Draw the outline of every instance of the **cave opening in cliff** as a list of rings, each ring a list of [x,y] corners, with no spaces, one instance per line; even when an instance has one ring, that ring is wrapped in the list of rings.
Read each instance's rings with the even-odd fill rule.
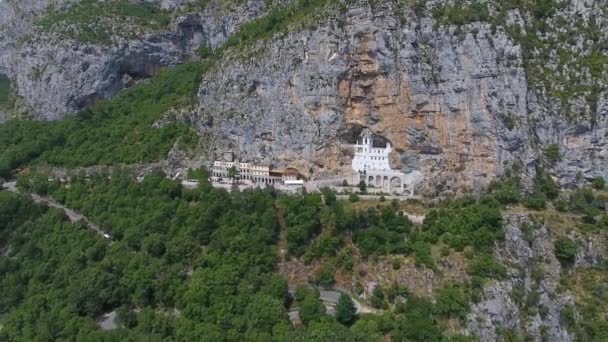
[[[392,145],[390,141],[382,135],[372,132],[367,128],[363,126],[359,125],[350,125],[345,129],[341,135],[344,142],[348,144],[357,144],[357,141],[364,137],[371,137],[372,141],[372,146],[375,148],[386,148],[388,144]]]

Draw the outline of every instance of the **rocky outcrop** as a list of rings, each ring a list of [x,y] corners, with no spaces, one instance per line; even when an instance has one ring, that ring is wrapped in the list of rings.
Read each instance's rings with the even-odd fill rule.
[[[515,164],[523,166],[525,180],[531,180],[540,161],[544,160],[543,147],[556,142],[562,151],[561,158],[551,169],[563,185],[574,184],[575,180],[608,175],[602,165],[607,162],[605,97],[597,100],[597,122],[576,124],[552,112],[551,101],[529,85],[520,44],[509,37],[504,29],[481,21],[461,26],[439,25],[428,13],[400,8],[392,1],[370,3],[359,1],[349,6],[346,11],[330,15],[313,26],[228,54],[219,67],[204,76],[199,92],[201,133],[215,137],[214,153],[226,148],[237,149],[242,159],[271,161],[277,164],[287,164],[315,174],[349,172],[350,146],[363,129],[370,130],[379,137],[391,142],[397,152],[391,159],[394,167],[421,172],[424,177],[417,187],[428,194],[477,191]]]
[[[28,107],[32,118],[44,120],[59,119],[93,104],[98,100],[108,98],[142,78],[150,77],[162,67],[173,66],[190,58],[201,44],[216,47],[222,43],[243,23],[262,14],[267,8],[264,0],[251,0],[235,5],[226,6],[220,1],[212,1],[200,12],[184,13],[189,1],[164,0],[159,3],[162,8],[173,11],[171,24],[162,32],[150,32],[134,38],[113,36],[110,44],[85,43],[36,26],[33,21],[42,15],[47,7],[52,5],[57,8],[68,1],[33,0],[21,1],[10,0],[0,4],[0,73],[6,74],[14,80],[14,91]]]
[[[229,145],[238,148],[244,159],[266,159],[320,172],[332,172],[349,169],[350,160],[345,153],[363,128],[368,129],[392,143],[399,155],[392,162],[405,171],[417,170],[435,181],[433,188],[448,191],[452,188],[478,189],[499,174],[517,158],[533,158],[527,141],[531,139],[526,125],[528,88],[519,48],[502,32],[493,30],[488,24],[478,23],[470,25],[457,34],[454,27],[439,28],[432,19],[412,16],[402,22],[395,9],[388,3],[374,8],[366,4],[350,7],[347,12],[327,19],[313,29],[307,29],[267,43],[261,50],[262,58],[244,60],[237,55],[229,62],[204,77],[200,90],[200,116],[215,134],[218,150]],[[513,127],[507,127],[502,118],[503,113],[510,113],[518,123]]]
[[[555,256],[554,249],[555,229],[530,219],[527,214],[506,214],[505,241],[497,247],[495,253],[498,260],[508,268],[508,279],[491,283],[485,287],[480,301],[472,305],[466,327],[467,332],[479,337],[483,341],[495,341],[504,339],[508,334],[531,337],[536,341],[544,340],[555,341],[573,341],[573,331],[568,331],[560,313],[568,306],[574,306],[574,297],[570,291],[560,288],[560,280],[563,274],[574,271],[570,269],[564,269]],[[570,236],[577,242],[578,248],[574,268],[598,266],[607,260],[608,245],[605,234],[594,236],[583,236],[571,231]]]
[[[475,22],[459,26],[442,23],[433,18],[433,9],[446,1],[426,2],[425,7],[404,5],[402,1],[358,1],[348,1],[346,6],[293,24],[291,30],[250,45],[236,47],[226,52],[215,68],[205,75],[200,88],[197,115],[190,119],[206,142],[210,139],[209,156],[231,147],[239,152],[241,159],[269,161],[298,168],[305,173],[346,175],[350,170],[351,146],[361,131],[367,130],[396,147],[390,158],[392,167],[422,175],[415,192],[432,195],[476,191],[515,165],[523,166],[525,184],[530,185],[537,166],[544,158],[543,148],[552,143],[560,146],[560,159],[547,167],[562,185],[575,185],[598,176],[608,177],[608,99],[603,59],[586,61],[591,67],[603,70],[593,78],[586,69],[561,68],[555,61],[558,50],[524,52],[523,44],[512,37],[513,27],[528,31],[532,15],[515,10],[508,11],[504,23]],[[19,104],[35,119],[59,119],[108,97],[165,67],[188,61],[200,45],[218,47],[243,24],[266,13],[269,5],[278,6],[295,1],[208,1],[206,7],[190,7],[188,0],[160,0],[155,2],[171,13],[171,22],[166,29],[139,33],[134,37],[113,36],[110,44],[84,43],[42,30],[32,23],[50,5],[58,7],[78,0],[8,0],[0,3],[0,73],[10,75]],[[541,38],[550,42],[568,33],[558,19],[568,15],[580,17],[580,25],[596,28],[600,37],[572,45],[571,52],[586,53],[606,40],[604,16],[599,2],[573,0],[546,23],[550,29]],[[557,80],[570,78],[577,88],[588,89],[564,101],[554,99],[569,91]],[[555,81],[539,86],[537,78],[545,73],[529,66],[544,65]],[[576,121],[561,114],[566,111],[581,115]],[[545,55],[554,56],[544,64]]]

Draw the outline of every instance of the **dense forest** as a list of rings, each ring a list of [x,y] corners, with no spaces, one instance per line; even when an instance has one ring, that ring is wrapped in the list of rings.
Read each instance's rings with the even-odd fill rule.
[[[324,202],[319,194],[291,197],[277,196],[271,189],[230,193],[214,189],[206,182],[198,190],[189,190],[155,172],[139,183],[121,171],[88,178],[74,178],[68,187],[38,174],[20,178],[19,185],[24,189],[47,195],[78,210],[112,234],[113,240],[105,240],[79,223],[70,223],[61,211],[36,205],[25,197],[2,191],[0,204],[1,212],[2,277],[1,338],[7,340],[66,339],[74,338],[121,340],[145,336],[152,339],[201,340],[325,340],[361,341],[380,340],[386,333],[398,340],[443,340],[441,319],[464,316],[470,294],[465,287],[457,286],[442,290],[436,303],[409,293],[405,288],[378,289],[375,294],[379,306],[390,305],[395,307],[383,315],[363,315],[357,319],[348,311],[349,303],[335,318],[327,315],[316,291],[311,288],[297,288],[294,296],[288,296],[287,281],[277,274],[279,228],[277,216],[281,211],[285,216],[289,253],[303,254],[301,247],[314,242],[310,258],[332,255],[344,241],[343,236],[353,235],[358,245],[376,253],[422,253],[429,237],[419,237],[408,220],[396,211],[392,204],[363,212],[350,208],[349,203],[332,199],[332,193],[326,192]],[[96,329],[95,318],[111,310],[118,311],[121,329],[105,332]],[[285,312],[291,306],[299,307],[303,326],[292,328]],[[493,210],[485,204],[473,202],[464,206],[479,206],[479,210]],[[322,240],[314,238],[327,229],[335,231]],[[500,224],[491,218],[481,218],[482,224]],[[423,263],[433,263],[428,258],[420,254]],[[331,284],[331,272],[325,282]]]
[[[20,176],[18,184],[22,190],[48,196],[84,214],[112,236],[111,240],[102,238],[81,222],[71,223],[62,211],[36,205],[28,197],[0,191],[0,262],[2,301],[0,308],[0,340],[44,340],[67,339],[104,340],[168,339],[173,340],[380,341],[387,334],[397,341],[462,341],[475,339],[446,332],[448,322],[465,320],[471,301],[479,300],[479,287],[492,280],[506,278],[506,270],[492,257],[491,248],[503,238],[501,208],[519,198],[506,183],[497,184],[490,194],[479,199],[465,199],[443,203],[430,210],[422,226],[414,225],[403,215],[397,202],[380,202],[375,206],[360,209],[351,201],[337,200],[334,192],[286,196],[275,193],[272,189],[239,192],[214,189],[200,171],[200,187],[191,191],[155,171],[139,182],[122,170],[113,170],[89,176],[75,175],[68,184],[49,179],[45,173],[33,173]],[[411,255],[421,268],[436,269],[436,259],[430,250],[439,244],[445,250],[463,251],[470,263],[468,282],[450,284],[437,290],[432,298],[421,297],[398,285],[376,288],[368,303],[384,313],[354,315],[347,295],[335,316],[328,315],[314,287],[297,287],[293,295],[289,295],[287,281],[277,271],[282,228],[288,254],[310,261],[322,261],[322,268],[310,279],[319,286],[332,286],[336,270],[352,271],[353,248],[348,245],[350,239],[366,259],[384,255]],[[603,202],[588,188],[574,193],[563,209],[583,213],[592,211]],[[120,330],[100,331],[94,321],[109,311],[117,311]],[[557,255],[567,264],[577,249],[568,239],[556,241]],[[294,307],[299,308],[302,325],[291,325],[286,311]],[[607,229],[606,214],[587,223],[589,229]],[[587,335],[600,328],[602,322],[590,320],[594,325],[579,328]]]

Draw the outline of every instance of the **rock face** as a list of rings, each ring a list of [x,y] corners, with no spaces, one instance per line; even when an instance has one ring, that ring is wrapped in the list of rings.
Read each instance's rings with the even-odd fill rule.
[[[528,89],[519,49],[501,32],[492,32],[490,25],[479,23],[468,26],[463,33],[455,34],[455,28],[436,28],[433,19],[415,17],[402,23],[391,6],[373,7],[363,5],[349,8],[346,13],[326,20],[317,27],[271,41],[265,47],[262,58],[244,61],[237,56],[228,65],[205,76],[200,91],[201,119],[211,122],[220,148],[229,144],[238,148],[245,159],[269,159],[320,172],[330,172],[348,168],[350,160],[344,152],[364,128],[391,142],[400,155],[393,162],[405,171],[418,170],[434,180],[434,189],[446,191],[453,187],[477,189],[504,171],[517,158],[534,159],[527,142],[532,139],[526,126]],[[502,120],[501,114],[509,112],[523,125],[508,129]]]
[[[145,33],[141,37],[131,38],[112,37],[111,44],[96,44],[79,42],[56,33],[42,30],[33,23],[51,5],[57,7],[79,1],[57,0],[8,0],[0,3],[0,73],[8,75],[14,80],[16,94],[23,99],[31,117],[42,120],[52,120],[59,119],[93,104],[98,100],[108,98],[142,78],[150,77],[162,67],[173,66],[184,61],[194,54],[194,50],[203,44],[213,47],[220,45],[243,23],[262,14],[266,8],[264,0],[252,0],[243,2],[238,6],[224,7],[221,1],[211,1],[202,12],[179,15],[175,12],[171,23],[165,31]],[[173,11],[182,10],[190,1],[164,0],[158,3],[163,8]]]
[[[596,75],[556,64],[558,50],[547,51],[547,56],[525,55],[522,44],[506,32],[516,26],[525,32],[531,16],[514,9],[505,14],[504,26],[482,21],[453,26],[434,19],[433,10],[448,1],[426,2],[425,7],[403,7],[403,1],[352,1],[339,10],[325,11],[321,19],[294,25],[293,29],[249,46],[240,46],[225,53],[219,63],[204,76],[198,96],[200,102],[192,121],[209,146],[210,156],[232,147],[243,160],[266,160],[278,165],[289,165],[314,175],[341,173],[348,177],[352,144],[364,129],[396,147],[390,159],[393,168],[422,175],[415,191],[432,195],[476,191],[517,164],[524,172],[524,182],[530,184],[546,146],[557,143],[561,156],[549,169],[562,185],[574,185],[597,176],[608,178],[608,112],[607,75],[601,59],[601,45],[607,40],[606,20],[601,2],[572,0],[560,10],[559,15],[580,17],[581,24],[599,31],[590,44],[571,42],[572,54],[600,51],[589,63]],[[0,72],[12,78],[15,93],[32,118],[46,120],[59,119],[108,97],[165,67],[189,60],[198,46],[218,47],[243,24],[267,13],[269,4],[278,6],[295,1],[209,1],[204,9],[188,10],[189,0],[153,0],[172,15],[167,29],[139,33],[133,37],[114,36],[109,44],[82,43],[42,29],[33,23],[50,5],[59,7],[79,0],[7,0],[0,2]],[[530,83],[544,72],[527,67],[534,56],[552,73],[561,73],[545,86]],[[568,88],[549,87],[561,78],[589,90],[557,102],[554,95],[567,93]],[[560,40],[563,28],[556,25],[557,19],[546,19],[550,29],[542,37]],[[559,114],[567,110],[581,116],[577,121]]]
[[[240,51],[223,61],[222,66],[204,76],[199,95],[202,133],[215,137],[215,152],[228,148],[236,148],[244,160],[265,160],[298,167],[304,172],[329,173],[349,171],[349,147],[364,128],[391,142],[398,154],[392,157],[393,167],[400,167],[405,171],[418,170],[426,177],[417,186],[426,193],[477,190],[515,164],[522,165],[529,179],[533,176],[537,160],[544,158],[540,146],[558,142],[563,157],[554,170],[563,183],[573,183],[577,172],[588,178],[600,175],[607,176],[605,166],[608,153],[606,142],[606,111],[604,98],[599,100],[597,125],[577,125],[547,114],[551,108],[543,105],[528,84],[519,45],[510,40],[504,31],[485,23],[475,23],[463,26],[440,26],[431,18],[410,13],[404,20],[393,2],[388,1],[372,6],[363,2],[349,6],[347,11],[329,17],[316,25],[255,46],[248,52],[258,57],[249,58]],[[580,154],[581,149],[594,152]]]
[[[574,271],[564,269],[555,256],[553,243],[554,237],[550,232],[555,230],[532,220],[525,214],[506,215],[505,241],[497,247],[495,253],[497,258],[502,264],[507,265],[508,275],[506,280],[498,281],[486,286],[479,302],[472,305],[466,327],[467,332],[479,337],[483,341],[495,341],[500,340],[510,333],[532,337],[535,341],[545,340],[552,341],[573,341],[572,331],[568,331],[561,319],[561,313],[565,306],[574,306],[574,298],[570,291],[559,289],[562,274]],[[571,236],[578,246],[574,269],[600,265],[608,259],[606,235],[594,236]]]

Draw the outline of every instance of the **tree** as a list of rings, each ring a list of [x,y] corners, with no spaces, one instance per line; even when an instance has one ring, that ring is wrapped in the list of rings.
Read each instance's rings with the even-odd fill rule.
[[[327,206],[331,206],[336,202],[337,198],[335,192],[329,188],[322,188],[321,191],[323,195],[325,205]]]
[[[361,180],[358,185],[359,188],[362,193],[365,193],[367,188],[367,186],[365,182],[366,181]]]
[[[336,316],[337,321],[345,325],[349,325],[353,323],[355,319],[356,315],[356,308],[353,301],[349,295],[343,293],[340,297],[336,306]]]
[[[286,279],[280,275],[274,274],[270,279],[270,281],[262,288],[262,292],[263,292],[277,299],[286,304],[288,299],[288,284]]]
[[[257,294],[249,304],[246,310],[249,328],[252,328],[267,332],[271,332],[273,326],[285,320],[286,313],[285,310],[284,303],[280,300],[264,294]]]
[[[469,298],[463,289],[458,286],[449,286],[451,287],[446,287],[438,291],[436,308],[438,313],[445,316],[455,316],[464,319],[469,308],[468,307]]]
[[[570,239],[565,237],[561,237],[555,241],[554,245],[556,256],[563,264],[572,264],[575,260],[577,248],[576,243]]]
[[[323,317],[325,313],[325,307],[319,298],[313,295],[307,295],[304,299],[299,306],[299,312],[300,318],[303,324],[308,325],[310,322],[317,321]]]
[[[229,168],[227,174],[228,178],[230,178],[233,183],[237,176],[237,170],[235,166],[231,166],[233,167]]]
[[[331,320],[323,320],[316,322],[312,322],[306,331],[302,340],[304,341],[319,342],[331,341],[332,342],[349,342],[353,341],[350,331],[343,326]]]

